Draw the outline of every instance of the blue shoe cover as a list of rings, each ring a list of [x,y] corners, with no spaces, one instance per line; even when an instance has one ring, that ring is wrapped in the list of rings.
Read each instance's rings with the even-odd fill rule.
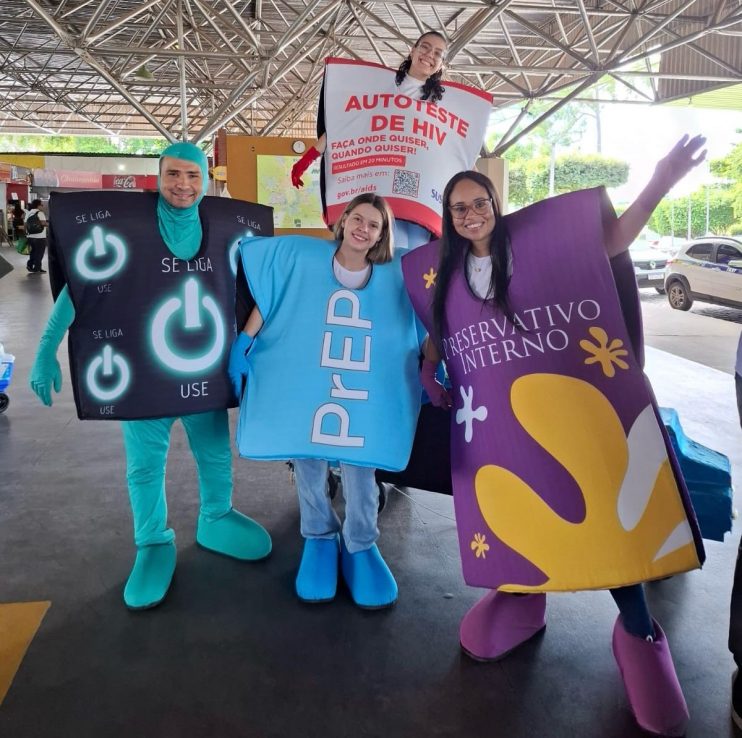
[[[369,549],[354,553],[349,553],[343,544],[341,555],[341,564],[343,576],[355,604],[362,608],[377,609],[388,607],[394,604],[398,596],[398,590],[396,582],[391,572],[383,559],[377,546],[373,544]]]
[[[163,601],[168,591],[175,570],[176,558],[176,548],[174,542],[152,545],[138,548],[135,562],[124,589],[124,601],[127,607],[134,610],[153,608]]]
[[[339,556],[339,548],[337,536],[331,539],[313,538],[305,539],[304,548],[295,585],[298,598],[304,602],[313,603],[329,602],[335,598],[337,585]]]
[[[211,520],[202,514],[199,516],[196,537],[197,543],[204,548],[226,556],[241,560],[254,561],[266,558],[271,553],[272,545],[270,535],[260,524],[232,508],[228,513],[217,519]]]

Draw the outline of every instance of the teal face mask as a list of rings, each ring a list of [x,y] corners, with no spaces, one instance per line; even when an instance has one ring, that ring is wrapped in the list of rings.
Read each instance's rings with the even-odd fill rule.
[[[176,257],[183,259],[192,259],[198,252],[201,245],[202,229],[197,207],[208,187],[207,158],[203,151],[194,144],[183,142],[177,142],[167,147],[161,154],[160,165],[165,157],[185,160],[197,164],[201,169],[203,185],[201,193],[193,204],[185,208],[177,208],[166,201],[161,193],[158,198],[157,211],[160,232],[167,246]]]

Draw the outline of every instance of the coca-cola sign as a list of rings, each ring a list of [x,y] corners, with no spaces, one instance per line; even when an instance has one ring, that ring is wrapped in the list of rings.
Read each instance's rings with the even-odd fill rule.
[[[157,175],[115,174],[104,174],[102,185],[104,189],[139,190],[157,190]]]
[[[113,187],[123,189],[136,189],[137,184],[136,177],[132,175],[126,176],[113,176]]]

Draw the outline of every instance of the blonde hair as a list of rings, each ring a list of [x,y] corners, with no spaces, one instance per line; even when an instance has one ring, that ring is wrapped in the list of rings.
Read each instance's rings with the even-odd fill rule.
[[[391,261],[393,257],[393,239],[394,217],[392,212],[384,198],[373,193],[364,193],[355,197],[345,208],[341,216],[337,221],[333,229],[333,234],[338,241],[342,241],[345,222],[349,214],[357,207],[362,204],[370,204],[379,211],[382,217],[382,225],[380,237],[376,243],[368,252],[366,257],[369,262],[375,264],[382,264]]]

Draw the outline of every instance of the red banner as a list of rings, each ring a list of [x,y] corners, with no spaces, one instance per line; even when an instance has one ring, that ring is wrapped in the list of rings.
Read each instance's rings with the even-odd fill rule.
[[[41,187],[52,187],[76,189],[112,189],[135,190],[147,190],[156,191],[158,187],[158,175],[108,174],[69,170],[33,169],[34,185]],[[4,171],[0,167],[0,182]]]

